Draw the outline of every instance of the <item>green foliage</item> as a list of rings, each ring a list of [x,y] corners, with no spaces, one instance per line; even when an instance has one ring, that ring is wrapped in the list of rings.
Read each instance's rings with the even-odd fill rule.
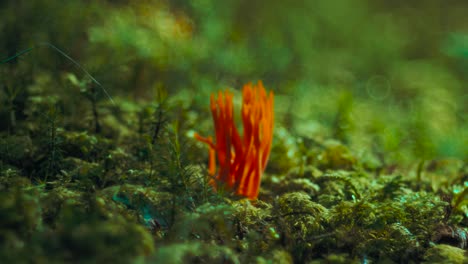
[[[2,190],[0,196],[1,201],[0,209],[0,213],[2,216],[0,222],[0,249],[0,257],[6,261],[14,261],[19,259],[20,254],[26,252],[23,247],[27,247],[28,242],[36,233],[41,231],[43,227],[42,218],[41,219],[42,211],[38,199],[38,193],[34,191],[24,191],[20,189],[13,188],[8,190]]]
[[[454,210],[463,212],[465,215],[465,217],[468,217],[468,182],[465,182],[464,186],[462,187],[458,186],[454,186],[454,191],[453,189],[454,196],[452,202],[452,206]]]
[[[465,19],[468,7],[465,1],[373,1],[367,0],[265,1],[228,0],[170,1],[59,1],[0,1],[0,104],[0,160],[0,260],[10,263],[116,262],[213,263],[416,263],[465,263],[468,220],[466,89],[467,60]],[[209,95],[227,87],[235,94],[243,83],[261,79],[275,94],[275,124],[271,155],[262,182],[259,200],[250,201],[211,186],[206,167],[207,153],[192,137],[193,133],[213,134]]]
[[[419,255],[423,247],[427,246],[427,242],[437,226],[444,221],[444,211],[447,204],[425,193],[410,193],[401,196],[396,200],[378,203],[373,203],[363,200],[357,203],[349,202],[343,202],[333,207],[330,213],[331,225],[342,242],[341,246],[345,248],[348,244],[352,244],[354,248],[354,254],[361,256],[368,256],[379,260],[389,259],[396,261],[401,261]]]
[[[95,135],[90,135],[86,132],[70,132],[64,134],[64,140],[67,146],[64,146],[64,150],[67,154],[67,155],[90,161],[93,161],[102,157],[106,155],[108,150],[111,148],[113,143],[109,140]]]
[[[345,200],[351,200],[355,201],[361,198],[360,193],[355,185],[354,181],[357,177],[354,175],[325,174],[318,178],[317,180],[320,185],[321,182],[321,188],[318,199],[322,204],[329,205],[333,205],[340,201]]]
[[[299,192],[283,194],[278,200],[277,208],[275,209],[278,226],[282,239],[285,240],[288,249],[293,255],[295,260],[298,261],[310,258],[316,248],[314,237],[324,234],[329,220],[328,217],[328,210],[321,205],[313,202],[307,194]]]
[[[101,221],[90,206],[88,210],[74,206],[67,206],[62,209],[61,215],[59,216],[60,222],[57,226],[56,231],[56,240],[49,246],[51,250],[57,250],[61,249],[64,255],[72,259],[79,259],[83,261],[106,261],[129,260],[138,255],[149,255],[154,251],[154,247],[151,236],[147,230],[141,226],[123,219],[110,219],[105,221]],[[93,240],[93,244],[88,242]]]
[[[272,212],[273,208],[270,204],[259,201],[253,203],[246,199],[241,199],[233,203],[233,230],[234,230],[238,245],[242,250],[241,260],[248,261],[253,256],[261,255],[271,257],[269,253],[275,248],[281,236],[280,235],[281,230],[278,227],[272,220]]]
[[[20,166],[26,163],[31,156],[33,151],[33,145],[30,136],[10,135],[12,136],[3,136],[0,140],[0,159],[7,163],[14,164]]]
[[[63,157],[63,151],[61,146],[63,142],[63,138],[60,134],[61,130],[59,126],[60,119],[60,115],[59,110],[56,106],[51,106],[48,111],[46,115],[44,115],[44,121],[42,129],[43,133],[41,140],[41,149],[44,156],[43,160],[39,166],[40,170],[39,174],[42,175],[41,180],[46,181],[54,177],[59,173],[61,169],[61,165]]]
[[[232,264],[241,263],[233,250],[225,246],[219,245],[213,245],[209,243],[191,242],[192,243],[177,244],[160,247],[149,259],[150,261],[159,263],[160,262],[168,263],[168,264],[201,262],[214,263],[225,263]]]
[[[436,245],[428,250],[424,257],[425,263],[466,263],[467,259],[465,251],[459,248],[454,247],[447,245]]]

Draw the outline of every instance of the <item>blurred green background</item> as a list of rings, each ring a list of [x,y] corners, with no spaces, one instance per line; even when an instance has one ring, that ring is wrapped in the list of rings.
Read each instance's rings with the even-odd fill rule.
[[[32,51],[0,66],[0,82],[2,86],[32,94],[36,86],[45,86],[48,95],[64,97],[73,93],[62,77],[70,72],[82,79],[88,78],[68,60],[43,43],[51,43],[76,60],[99,81],[114,98],[138,101],[153,100],[158,90],[164,89],[173,98],[180,100],[180,110],[194,111],[209,124],[208,98],[210,93],[228,87],[238,90],[247,82],[262,80],[267,88],[275,91],[276,132],[281,139],[286,135],[317,140],[336,139],[346,143],[360,158],[372,153],[394,163],[448,157],[468,159],[467,93],[468,63],[468,2],[463,0],[386,0],[317,0],[313,1],[247,0],[97,1],[10,0],[0,2],[0,53],[3,60],[33,46]],[[3,104],[8,101],[8,90],[3,88],[0,96]],[[210,133],[208,129],[200,128],[203,133]]]

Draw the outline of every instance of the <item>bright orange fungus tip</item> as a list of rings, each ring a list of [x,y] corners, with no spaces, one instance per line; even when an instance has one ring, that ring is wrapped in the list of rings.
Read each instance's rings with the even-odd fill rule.
[[[195,138],[200,141],[206,143],[209,147],[209,163],[208,170],[209,174],[213,176],[213,180],[209,182],[216,188],[222,185],[234,191],[239,195],[244,196],[250,199],[256,199],[259,191],[261,176],[266,167],[270,151],[273,134],[273,92],[271,91],[267,94],[260,80],[257,85],[247,84],[243,86],[243,93],[241,115],[243,126],[243,134],[241,138],[235,125],[233,113],[233,94],[228,91],[218,93],[217,99],[212,93],[210,100],[210,104],[215,128],[215,136],[216,142],[214,143],[211,137],[203,137],[195,133]],[[219,165],[219,169],[216,168],[216,160]]]

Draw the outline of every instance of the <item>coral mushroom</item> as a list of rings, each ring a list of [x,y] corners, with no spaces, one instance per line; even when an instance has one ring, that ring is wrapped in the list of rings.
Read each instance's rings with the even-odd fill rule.
[[[241,114],[243,126],[243,134],[241,138],[235,125],[232,100],[233,94],[228,91],[218,93],[218,98],[211,94],[211,110],[214,122],[216,143],[214,143],[211,137],[203,137],[195,133],[196,139],[209,145],[209,174],[215,178],[210,182],[214,187],[225,186],[239,194],[253,200],[258,197],[261,176],[266,167],[270,151],[273,134],[273,93],[271,90],[268,95],[260,80],[257,85],[247,84],[243,86],[243,96]],[[216,172],[216,157],[219,164],[219,170]]]

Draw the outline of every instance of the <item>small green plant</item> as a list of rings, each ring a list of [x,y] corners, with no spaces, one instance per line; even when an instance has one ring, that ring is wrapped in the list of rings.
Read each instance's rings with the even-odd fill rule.
[[[157,149],[163,147],[157,145],[160,144],[159,139],[161,135],[167,135],[167,126],[169,119],[168,115],[167,94],[161,89],[159,89],[158,92],[157,102],[154,108],[151,119],[150,124],[149,138],[148,143],[150,151],[150,178],[153,176],[155,168],[155,154],[157,153]],[[140,127],[144,127],[141,124]],[[139,123],[143,123],[142,121]]]
[[[62,166],[63,154],[62,146],[63,140],[60,134],[61,129],[59,125],[61,117],[58,107],[55,105],[51,105],[48,112],[43,115],[44,120],[43,129],[43,134],[41,140],[42,149],[43,155],[42,161],[40,165],[41,170],[39,175],[41,175],[40,181],[46,182],[53,177],[57,175],[60,171]]]
[[[10,132],[14,131],[17,125],[17,119],[16,114],[17,108],[17,104],[16,100],[20,94],[24,92],[23,89],[16,87],[16,88],[11,85],[4,84],[3,89],[4,87],[4,92],[6,96],[6,101],[5,99],[4,105],[5,105],[9,115],[9,122],[8,129]]]
[[[74,74],[68,74],[67,77],[72,84],[80,89],[80,93],[89,101],[91,107],[91,111],[93,118],[93,130],[96,134],[100,133],[102,128],[99,119],[99,115],[97,107],[98,99],[98,91],[95,83],[88,79],[79,80]]]
[[[167,131],[165,135],[166,139],[165,141],[156,152],[156,159],[157,172],[154,184],[157,186],[165,186],[164,190],[173,194],[172,205],[173,205],[170,224],[174,223],[176,216],[181,208],[192,209],[195,207],[194,198],[196,196],[195,187],[199,182],[194,167],[190,164],[190,160],[188,160],[187,155],[191,148],[185,141],[181,141],[177,122],[174,123],[171,131]]]

